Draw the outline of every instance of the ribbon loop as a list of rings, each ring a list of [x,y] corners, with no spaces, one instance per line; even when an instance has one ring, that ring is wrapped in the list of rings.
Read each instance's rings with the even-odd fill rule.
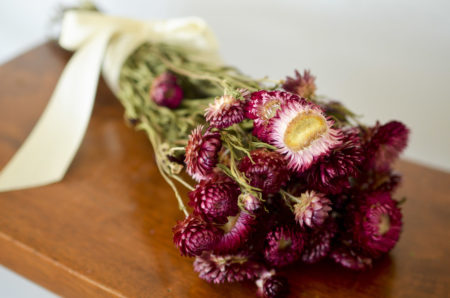
[[[11,160],[0,173],[0,192],[40,186],[59,181],[63,178],[73,159],[81,143],[88,125],[95,97],[100,72],[102,68],[105,79],[112,90],[117,94],[121,67],[129,55],[140,45],[145,42],[161,42],[182,46],[190,51],[192,55],[214,63],[219,62],[218,48],[214,35],[204,21],[198,18],[187,18],[146,22],[104,15],[94,12],[69,11],[64,16],[60,40],[60,44],[64,49],[77,50],[66,66],[47,106],[33,130]]]

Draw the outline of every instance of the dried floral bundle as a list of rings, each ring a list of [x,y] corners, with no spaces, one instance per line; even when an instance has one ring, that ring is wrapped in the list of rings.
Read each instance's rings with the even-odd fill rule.
[[[368,127],[358,122],[357,117],[340,103],[316,95],[315,77],[306,71],[278,82],[251,79],[233,68],[193,61],[187,58],[182,48],[160,44],[143,44],[129,57],[121,72],[119,97],[126,110],[126,117],[135,127],[146,131],[155,151],[157,165],[162,175],[173,189],[185,218],[177,223],[173,229],[174,243],[183,256],[195,257],[194,269],[205,281],[217,283],[254,280],[262,297],[284,297],[288,291],[287,280],[276,273],[284,266],[314,263],[329,257],[343,267],[359,270],[371,267],[373,260],[390,251],[399,239],[402,226],[402,216],[399,203],[390,196],[400,181],[400,176],[392,171],[391,165],[406,146],[409,130],[397,120]],[[188,209],[176,187],[189,188]],[[193,180],[198,184],[191,186]]]

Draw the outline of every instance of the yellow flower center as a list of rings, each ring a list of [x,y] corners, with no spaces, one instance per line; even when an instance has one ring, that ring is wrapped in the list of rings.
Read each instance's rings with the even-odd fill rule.
[[[378,226],[379,232],[379,233],[381,236],[388,232],[390,228],[390,219],[388,215],[386,214],[382,214],[380,217],[380,222]]]
[[[278,243],[278,250],[285,250],[285,249],[290,247],[292,243],[293,242],[289,239],[286,239],[282,238]]]
[[[291,121],[288,125],[284,135],[284,142],[286,146],[290,149],[294,151],[299,151],[307,147],[315,140],[323,135],[327,130],[327,124],[325,119],[320,115],[315,114],[310,112],[301,113],[291,120]]]
[[[235,216],[228,216],[227,218],[228,222],[221,226],[218,226],[226,233],[230,231],[235,225],[239,216],[239,214]]]

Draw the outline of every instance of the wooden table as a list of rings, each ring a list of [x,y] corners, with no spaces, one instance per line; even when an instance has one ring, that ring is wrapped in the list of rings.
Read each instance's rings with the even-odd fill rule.
[[[101,83],[91,121],[84,142],[63,182],[39,188],[0,194],[0,263],[56,293],[71,297],[102,296],[151,297],[254,297],[255,288],[251,283],[211,285],[198,278],[192,268],[192,259],[181,257],[172,243],[171,229],[177,219],[182,219],[172,192],[160,176],[154,164],[152,150],[144,134],[135,132],[124,124],[122,108],[105,85]],[[405,196],[409,199],[404,206],[404,231],[400,242],[390,255],[378,261],[373,270],[362,273],[350,272],[327,261],[313,266],[302,266],[287,271],[292,290],[292,297],[328,296],[345,297],[448,297],[450,278],[449,204],[450,174],[438,171],[409,162],[398,162],[398,170],[404,173],[404,183],[397,193],[398,197]],[[0,67],[0,169],[4,166],[26,137],[43,110],[50,96],[69,55],[51,43],[47,43]]]

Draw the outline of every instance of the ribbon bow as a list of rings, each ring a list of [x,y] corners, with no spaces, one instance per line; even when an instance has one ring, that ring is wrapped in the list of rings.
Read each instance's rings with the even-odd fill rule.
[[[203,20],[196,18],[185,18],[154,21],[140,21],[104,15],[96,12],[85,12],[69,11],[64,16],[59,43],[64,49],[76,51],[66,66],[58,82],[46,108],[30,134],[0,174],[0,192],[41,186],[62,180],[82,141],[92,112],[100,72],[103,68],[103,75],[107,83],[114,93],[118,92],[120,71],[123,64],[129,55],[140,45],[146,42],[156,43],[161,42],[174,45],[179,45],[185,48],[190,58],[215,63],[219,62],[218,48],[215,36]]]

